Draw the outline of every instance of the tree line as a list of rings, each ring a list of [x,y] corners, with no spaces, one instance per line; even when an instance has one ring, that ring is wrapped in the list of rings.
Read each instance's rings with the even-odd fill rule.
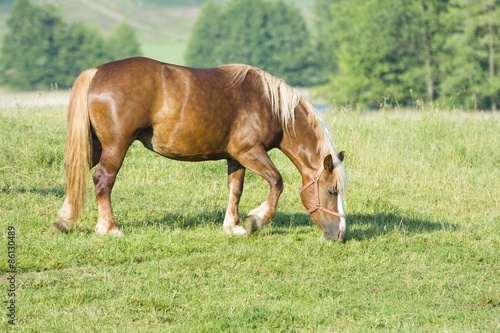
[[[70,25],[64,22],[58,8],[50,4],[34,5],[28,0],[15,0],[11,14],[7,22],[9,32],[5,35],[0,56],[0,84],[16,89],[46,89],[51,86],[66,88],[71,86],[76,77],[82,70],[113,60],[140,54],[140,45],[136,36],[135,30],[125,23],[120,23],[109,37],[105,38],[100,30],[87,26],[81,22]]]
[[[314,86],[325,95],[330,104],[339,106],[348,105],[373,108],[403,106],[417,107],[424,104],[469,109],[500,109],[500,0],[315,0],[313,29],[310,31],[299,9],[280,0],[207,0],[191,32],[185,56],[187,65],[199,67],[210,67],[228,63],[246,63],[262,68],[296,86]],[[9,32],[5,37],[0,58],[0,79],[2,84],[21,89],[44,87],[53,82],[64,88],[70,85],[81,70],[112,60],[140,54],[139,47],[134,29],[122,23],[108,39],[99,31],[79,23],[71,25],[64,23],[57,9],[49,5],[34,6],[27,0],[16,0],[8,23]]]
[[[309,31],[299,9],[286,4],[282,1],[248,0],[231,0],[223,2],[214,0],[209,0],[203,7],[196,23],[192,30],[185,57],[187,65],[201,67],[212,67],[227,63],[244,63],[259,67],[286,80],[289,84],[307,86],[318,83],[322,80],[322,74],[318,70],[318,63]]]
[[[229,62],[242,62],[252,64],[283,78],[291,84],[304,86],[323,85],[321,90],[332,105],[351,105],[375,108],[401,106],[417,107],[430,103],[450,107],[472,109],[496,109],[500,107],[500,0],[315,0],[315,35],[309,33],[300,12],[282,1],[242,0],[214,1],[208,0],[193,30],[186,57],[188,64],[199,66],[211,66]]]
[[[331,59],[329,83],[326,87],[330,100],[337,105],[356,104],[375,107],[401,105],[412,105],[425,102],[450,107],[473,109],[499,109],[500,102],[500,0],[414,0],[410,1],[392,0],[316,0],[316,17],[320,21],[329,23],[319,32],[326,58]]]

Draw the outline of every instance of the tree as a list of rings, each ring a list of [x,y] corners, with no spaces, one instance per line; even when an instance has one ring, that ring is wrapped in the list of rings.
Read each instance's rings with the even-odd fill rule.
[[[331,96],[335,103],[348,104],[353,103],[375,107],[382,105],[390,106],[413,103],[415,99],[432,101],[435,97],[438,78],[436,56],[439,52],[440,29],[439,16],[444,11],[447,0],[419,0],[415,1],[383,0],[353,0],[336,3],[331,6],[336,18],[332,22],[332,33],[330,45],[336,45],[335,53],[339,68],[333,74],[329,87],[332,92]]]
[[[0,79],[1,83],[16,89],[28,89],[47,88],[53,85],[61,87],[70,87],[77,75],[83,70],[116,59],[140,54],[139,45],[133,29],[124,23],[120,24],[107,41],[99,30],[90,28],[81,23],[77,23],[71,26],[64,23],[59,12],[56,7],[49,5],[34,6],[27,0],[15,0],[12,13],[7,22],[9,30],[5,36],[0,59]]]
[[[115,29],[113,33],[109,38],[107,45],[107,49],[106,53],[108,53],[109,60],[114,60],[137,56],[141,54],[140,45],[137,38],[136,31],[129,25],[122,21]]]
[[[185,59],[188,65],[202,67],[213,67],[222,64],[222,60],[216,52],[214,52],[223,37],[222,30],[220,26],[222,21],[221,17],[222,9],[220,5],[214,0],[209,0],[203,7],[197,20],[191,32],[191,37],[188,43]]]
[[[12,13],[7,22],[9,33],[5,34],[0,62],[1,66],[1,82],[15,88],[38,88],[54,81],[57,65],[53,61],[60,51],[65,28],[61,17],[55,7],[50,5],[34,6],[27,0],[17,0],[14,4]]]
[[[322,73],[324,77],[322,81],[326,83],[329,74],[337,72],[338,68],[338,61],[336,58],[336,50],[338,46],[331,37],[333,34],[333,25],[332,23],[335,19],[336,14],[332,9],[332,5],[345,1],[350,1],[348,0],[316,0],[314,3],[314,18],[316,30],[318,65],[318,70]]]
[[[489,109],[496,110],[500,105],[500,37],[500,1],[494,0],[475,1],[471,0],[452,0],[445,18],[448,23],[448,30],[452,33],[446,43],[447,53],[444,58],[442,71],[443,75],[442,89],[444,97],[456,106],[477,109]]]
[[[79,21],[67,29],[64,42],[64,46],[60,51],[58,55],[54,58],[54,62],[58,64],[57,72],[58,76],[56,81],[59,87],[70,87],[80,72],[87,68],[93,67],[111,60],[111,56],[108,51],[108,47],[106,42],[100,31],[96,29],[89,28]]]
[[[261,44],[265,41],[265,16],[268,5],[261,0],[233,0],[228,2],[223,12],[221,25],[224,34],[219,46],[219,50],[224,62],[235,63],[242,62],[257,66],[261,66],[265,51]]]
[[[219,65],[226,63],[245,63],[259,67],[286,80],[289,84],[300,85],[309,85],[317,81],[314,70],[317,63],[312,48],[311,38],[307,29],[305,22],[298,9],[287,5],[282,1],[274,2],[268,2],[260,0],[231,0],[221,7],[214,1],[210,1],[205,5],[193,30],[186,54],[187,65],[203,67]]]
[[[284,79],[290,84],[295,85],[313,85],[321,82],[321,78],[317,71],[319,66],[317,57],[314,50],[311,36],[298,8],[292,6],[288,6],[282,1],[270,3],[264,15],[265,19],[264,30],[262,41],[259,46],[262,51],[262,57],[261,61],[263,68],[268,68]]]
[[[60,48],[59,54],[53,60],[59,67],[54,71],[57,75],[55,81],[60,87],[70,87],[80,72],[87,68],[93,67],[110,61],[133,56],[140,55],[140,46],[135,35],[135,31],[128,25],[124,23],[119,24],[107,41],[100,30],[88,27],[81,22],[77,22],[68,28],[65,35],[64,46]]]

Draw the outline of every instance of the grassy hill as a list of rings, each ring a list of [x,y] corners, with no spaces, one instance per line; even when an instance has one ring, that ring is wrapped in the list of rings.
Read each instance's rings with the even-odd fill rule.
[[[142,46],[143,55],[169,62],[182,64],[184,61],[183,56],[191,28],[198,16],[202,5],[206,0],[102,0],[82,0],[68,1],[46,0],[32,0],[33,3],[49,3],[59,8],[65,21],[69,23],[77,21],[82,21],[89,25],[98,27],[106,34],[110,33],[118,23],[125,21],[136,29]],[[7,29],[6,22],[11,12],[13,0],[0,0],[0,37],[2,41]],[[314,0],[290,0],[286,1],[300,7],[306,17],[310,22]]]

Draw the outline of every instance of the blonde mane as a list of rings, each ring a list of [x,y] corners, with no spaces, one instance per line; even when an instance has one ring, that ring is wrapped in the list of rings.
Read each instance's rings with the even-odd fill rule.
[[[335,184],[333,184],[334,190],[342,194],[345,194],[347,189],[347,175],[343,164],[338,156],[338,152],[333,143],[329,132],[324,121],[319,113],[306,98],[302,99],[303,106],[308,111],[310,124],[314,124],[315,128],[315,133],[318,139],[318,146],[317,148],[320,156],[324,157],[329,154],[333,157],[335,178]]]
[[[243,82],[249,72],[252,71],[256,74],[255,84],[261,84],[265,95],[270,103],[273,115],[279,119],[285,131],[289,133],[289,127],[291,124],[293,130],[295,123],[295,109],[300,103],[307,112],[309,124],[314,128],[318,143],[317,149],[319,155],[323,158],[330,154],[332,155],[334,161],[336,177],[335,190],[342,194],[346,191],[347,183],[347,176],[343,164],[338,157],[338,152],[334,146],[327,128],[322,118],[318,112],[309,101],[296,90],[291,87],[282,80],[260,69],[249,65],[237,64],[225,65],[220,67],[228,72],[230,78],[231,86],[235,86]]]
[[[287,131],[290,124],[293,126],[295,122],[295,115],[294,110],[299,103],[302,97],[298,92],[289,86],[282,80],[258,68],[248,65],[236,64],[220,66],[220,67],[229,71],[231,86],[239,85],[246,77],[249,71],[253,71],[256,75],[255,84],[261,84],[265,95],[270,103],[272,112],[274,116],[280,119],[284,129]]]

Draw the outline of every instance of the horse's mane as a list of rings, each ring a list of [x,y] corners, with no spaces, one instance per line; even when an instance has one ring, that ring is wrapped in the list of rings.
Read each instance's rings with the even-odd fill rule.
[[[255,84],[261,84],[265,95],[269,101],[273,115],[280,120],[285,131],[289,132],[289,124],[293,128],[295,124],[295,109],[300,103],[307,112],[309,124],[314,128],[316,136],[318,139],[318,155],[324,157],[331,153],[334,160],[336,179],[335,189],[341,193],[345,192],[347,184],[347,179],[344,167],[337,155],[338,153],[332,142],[331,137],[323,120],[318,112],[309,101],[296,90],[288,85],[282,80],[258,68],[248,65],[236,64],[220,66],[220,68],[226,70],[230,78],[231,86],[237,85],[243,82],[249,72],[255,73]]]

